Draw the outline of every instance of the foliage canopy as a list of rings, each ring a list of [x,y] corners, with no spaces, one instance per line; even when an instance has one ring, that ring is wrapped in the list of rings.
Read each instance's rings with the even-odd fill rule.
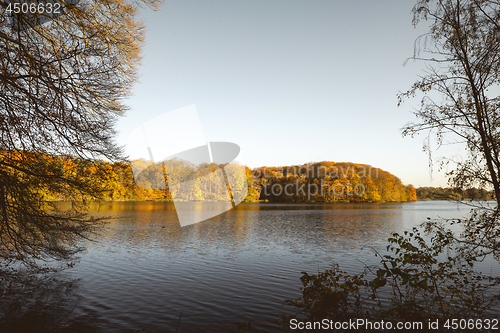
[[[71,215],[49,210],[43,199],[47,190],[65,191],[72,200],[83,202],[91,198],[101,198],[103,191],[100,180],[89,181],[89,174],[100,172],[101,163],[97,159],[117,159],[125,157],[114,141],[114,124],[126,109],[123,102],[136,78],[143,38],[144,26],[136,19],[140,2],[157,7],[158,1],[109,0],[99,1],[84,0],[75,5],[62,1],[64,15],[57,17],[42,14],[47,23],[36,25],[36,15],[20,14],[15,20],[5,12],[10,1],[0,1],[0,9],[3,13],[0,17],[0,256],[3,265],[20,261],[30,268],[40,268],[38,259],[68,259],[77,249],[74,242],[78,236],[84,236],[95,227],[98,221],[85,215],[77,208]],[[73,166],[68,165],[68,160],[74,160]]]
[[[432,21],[429,32],[417,39],[415,52],[413,59],[426,61],[427,67],[425,74],[406,92],[399,95],[400,103],[407,97],[413,97],[419,92],[424,94],[420,106],[415,113],[422,122],[406,124],[402,134],[411,135],[423,131],[434,133],[440,145],[445,143],[446,138],[450,135],[464,144],[468,153],[464,160],[453,160],[457,167],[449,173],[450,181],[454,187],[463,189],[479,185],[494,188],[496,201],[500,204],[500,98],[498,94],[500,86],[500,8],[498,1],[486,0],[419,0],[413,10],[415,26],[422,20]]]

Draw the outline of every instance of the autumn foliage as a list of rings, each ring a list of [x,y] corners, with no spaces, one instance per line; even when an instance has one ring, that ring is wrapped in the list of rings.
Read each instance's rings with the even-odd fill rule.
[[[323,162],[283,167],[261,167],[254,171],[252,186],[260,191],[260,199],[276,202],[298,202],[307,201],[330,202],[398,202],[413,201],[417,200],[415,190],[412,185],[406,186],[395,176],[386,171],[363,164],[329,162]]]
[[[252,170],[246,166],[246,176],[239,181],[248,183],[248,193],[244,201],[266,200],[272,202],[401,202],[417,200],[416,191],[412,185],[405,186],[398,178],[386,171],[363,164],[327,162],[281,167],[263,167]],[[215,170],[220,169],[223,165],[208,164],[195,167],[179,162],[175,165],[175,179],[169,179],[150,168],[145,168],[138,181],[135,180],[131,164],[127,162],[119,162],[111,163],[102,161],[91,163],[67,156],[65,157],[51,157],[51,163],[59,163],[66,173],[85,169],[84,173],[79,173],[80,177],[85,177],[87,181],[102,189],[99,200],[173,200],[168,185],[174,186],[183,180],[194,179],[199,175],[210,175]],[[203,182],[193,182],[192,195],[197,197],[191,200],[208,201],[222,201],[226,198],[220,197],[221,189],[204,188],[208,185]],[[52,186],[41,190],[47,200],[79,200],[76,196],[63,187]]]

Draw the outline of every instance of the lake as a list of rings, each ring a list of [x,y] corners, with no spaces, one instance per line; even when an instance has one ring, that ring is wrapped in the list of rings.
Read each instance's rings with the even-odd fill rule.
[[[237,332],[236,322],[248,322],[256,332],[279,332],[278,315],[292,310],[281,306],[285,299],[300,297],[300,279],[302,270],[312,273],[327,269],[335,262],[351,273],[360,273],[364,266],[380,262],[373,251],[384,252],[390,233],[408,230],[429,218],[462,217],[470,211],[470,207],[455,203],[440,201],[426,201],[395,204],[295,204],[245,203],[232,210],[204,222],[181,228],[178,223],[173,204],[164,202],[113,202],[102,205],[93,213],[103,216],[114,216],[113,220],[91,241],[84,242],[86,249],[75,266],[64,271],[60,276],[72,283],[45,287],[51,299],[46,306],[40,305],[40,310],[44,315],[43,325],[35,322],[40,319],[30,318],[24,324],[28,329],[34,325],[40,329],[49,322],[54,327],[70,327],[70,332],[124,332],[128,329],[145,329],[155,332],[211,332]]]

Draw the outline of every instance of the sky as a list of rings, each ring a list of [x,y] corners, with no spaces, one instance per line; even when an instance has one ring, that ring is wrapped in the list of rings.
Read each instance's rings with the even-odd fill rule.
[[[413,55],[415,38],[426,32],[426,24],[415,29],[412,24],[412,1],[310,0],[177,0],[164,2],[159,12],[144,8],[140,14],[147,27],[140,78],[126,104],[131,108],[118,124],[119,143],[127,145],[134,129],[155,117],[191,105],[196,105],[205,140],[233,142],[242,148],[236,160],[250,167],[292,165],[323,161],[363,163],[388,171],[400,178],[404,184],[418,186],[447,186],[445,177],[436,164],[431,175],[427,153],[422,151],[425,133],[413,138],[401,136],[401,129],[406,123],[416,120],[412,113],[419,100],[414,98],[397,107],[397,93],[408,90],[423,72],[424,64],[406,60]],[[461,154],[458,146],[432,152],[436,161],[440,155]],[[175,129],[176,124],[169,124],[164,131]]]

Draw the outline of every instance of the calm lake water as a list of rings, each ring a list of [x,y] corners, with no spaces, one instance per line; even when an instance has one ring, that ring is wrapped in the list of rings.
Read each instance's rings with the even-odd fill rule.
[[[286,299],[299,297],[301,270],[312,273],[329,268],[332,263],[338,263],[343,269],[353,273],[361,272],[364,264],[374,264],[379,262],[373,250],[384,252],[390,233],[408,230],[424,221],[427,217],[438,218],[462,217],[471,210],[468,206],[442,201],[429,201],[398,204],[241,204],[237,208],[204,222],[180,228],[172,203],[161,202],[115,202],[102,205],[96,214],[115,217],[92,242],[84,242],[87,250],[81,253],[79,262],[61,275],[73,284],[47,288],[59,292],[52,299],[52,305],[57,304],[54,326],[69,326],[71,332],[124,332],[128,329],[145,328],[153,332],[210,332],[237,332],[236,322],[250,322],[255,332],[277,332],[280,326],[276,321],[280,313],[291,312],[281,304]],[[41,306],[42,312],[50,310]]]

